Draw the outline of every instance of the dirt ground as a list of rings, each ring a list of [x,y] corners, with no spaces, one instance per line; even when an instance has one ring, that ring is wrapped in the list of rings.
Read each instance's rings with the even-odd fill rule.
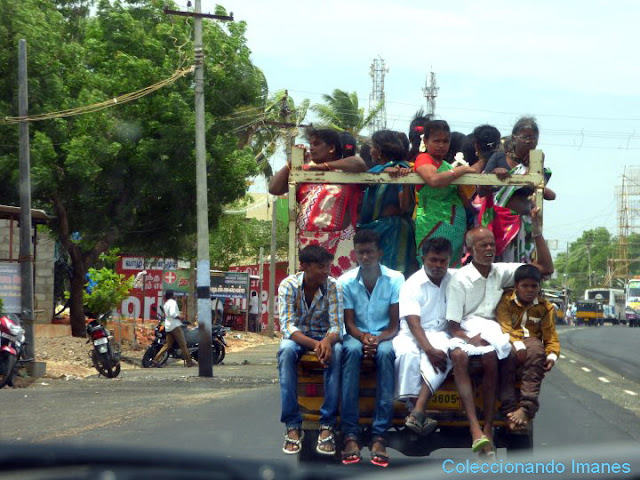
[[[83,378],[97,373],[93,367],[89,355],[93,347],[85,338],[67,337],[58,337],[56,338],[37,338],[36,343],[36,360],[46,362],[46,373],[45,378],[62,379],[72,379]],[[271,338],[258,334],[249,332],[229,331],[225,338],[227,345],[227,352],[238,352],[251,347],[279,342],[279,338]],[[136,346],[127,342],[121,345],[121,353],[124,360],[121,364],[121,369],[129,369],[142,368],[139,363],[145,350],[151,342],[141,342]],[[137,364],[127,362],[129,358],[138,362]]]

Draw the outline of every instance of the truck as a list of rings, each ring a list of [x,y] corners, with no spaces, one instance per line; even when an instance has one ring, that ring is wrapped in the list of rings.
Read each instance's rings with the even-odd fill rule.
[[[409,410],[404,402],[396,401],[394,405],[394,416],[391,429],[387,434],[388,446],[408,456],[425,456],[440,448],[467,448],[471,443],[468,421],[463,407],[451,372],[429,403],[427,414],[438,422],[438,430],[427,437],[418,436],[404,426]],[[364,184],[386,183],[423,184],[423,180],[415,173],[395,179],[388,174],[324,172],[302,170],[303,150],[296,147],[292,151],[289,182],[289,274],[294,273],[298,264],[297,253],[297,202],[290,200],[296,198],[296,187],[297,183]],[[298,456],[300,462],[327,462],[327,456],[318,454],[315,449],[319,428],[320,410],[323,400],[323,367],[317,360],[315,355],[309,353],[302,356],[298,366],[298,400],[303,418],[302,429],[304,433],[301,450]],[[528,175],[515,175],[503,181],[492,174],[468,174],[452,183],[462,185],[532,185],[537,189],[536,202],[542,215],[542,191],[544,187],[542,151],[534,150],[530,156],[530,167]],[[519,431],[509,431],[506,417],[499,413],[499,402],[496,402],[494,445],[498,448],[507,448],[508,452],[533,450],[533,422],[529,422],[527,428]],[[364,358],[360,378],[360,422],[364,429],[363,439],[366,446],[367,427],[371,425],[374,409],[376,381],[375,365]],[[475,395],[475,403],[482,426],[483,398],[481,384],[481,370],[480,359],[471,357],[470,369]],[[338,438],[336,453],[334,460],[339,461],[341,443]]]

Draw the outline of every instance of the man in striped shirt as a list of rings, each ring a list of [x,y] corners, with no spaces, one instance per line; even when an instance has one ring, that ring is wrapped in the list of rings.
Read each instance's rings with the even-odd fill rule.
[[[339,404],[340,373],[342,344],[340,343],[343,329],[343,305],[342,290],[336,279],[329,276],[333,255],[319,245],[309,245],[300,251],[301,272],[288,277],[281,282],[278,294],[280,326],[283,337],[278,354],[278,364],[282,407],[281,420],[286,426],[285,440],[282,451],[286,454],[297,454],[301,448],[301,434],[302,418],[299,408],[297,396],[297,363],[301,356],[308,351],[314,352],[321,363],[325,366],[324,381],[325,398],[321,408],[320,429],[316,451],[324,455],[335,455],[335,443],[334,432]]]

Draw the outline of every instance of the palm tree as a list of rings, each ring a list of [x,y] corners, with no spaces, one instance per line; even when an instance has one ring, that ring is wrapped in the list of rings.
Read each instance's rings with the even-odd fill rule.
[[[384,104],[382,101],[377,105],[365,116],[365,108],[359,107],[358,98],[356,92],[349,93],[339,89],[335,89],[332,95],[324,94],[322,95],[325,104],[316,104],[311,107],[313,111],[317,114],[323,124],[330,128],[348,132],[357,137],[361,137],[360,132],[371,125],[375,117],[382,108]]]
[[[272,95],[261,108],[249,108],[235,112],[232,120],[239,124],[235,131],[239,137],[238,148],[251,147],[255,155],[255,159],[262,173],[268,178],[274,175],[268,160],[276,151],[279,145],[290,136],[296,137],[298,129],[306,116],[310,105],[309,99],[304,99],[297,107],[293,98],[289,96],[286,90],[279,90]],[[286,117],[288,120],[285,126],[284,121]]]

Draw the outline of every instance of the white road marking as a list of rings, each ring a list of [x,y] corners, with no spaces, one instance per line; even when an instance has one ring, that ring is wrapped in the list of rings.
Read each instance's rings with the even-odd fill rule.
[[[568,360],[571,362],[569,363],[574,363],[575,365],[576,361],[572,359]]]
[[[606,383],[610,383],[610,382],[607,378],[603,377],[600,377],[598,378],[601,382]]]
[[[581,367],[582,370],[586,372],[590,372],[592,371],[588,368],[586,367]]]
[[[566,358],[564,354],[563,356],[561,353],[560,358],[562,359]]]
[[[637,396],[638,394],[638,393],[628,390],[624,390],[624,392],[628,394],[633,396]]]

